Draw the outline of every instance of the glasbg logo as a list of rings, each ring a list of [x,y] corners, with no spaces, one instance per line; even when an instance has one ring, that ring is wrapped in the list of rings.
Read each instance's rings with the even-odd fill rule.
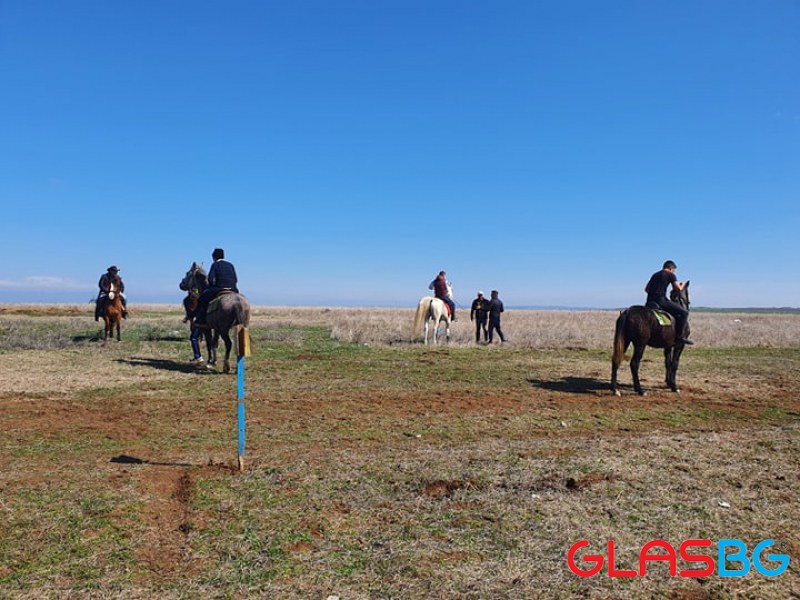
[[[694,549],[709,548],[713,545],[709,539],[685,540],[679,547],[677,553],[672,545],[663,540],[651,540],[640,550],[638,570],[618,568],[615,557],[615,545],[613,539],[607,542],[608,577],[645,577],[647,573],[647,565],[651,562],[668,562],[670,576],[691,577],[710,577],[717,570],[720,577],[743,577],[749,573],[752,565],[762,576],[775,577],[783,573],[788,567],[790,560],[789,554],[767,554],[766,559],[772,563],[777,563],[778,567],[770,568],[764,565],[762,554],[764,550],[774,545],[774,540],[768,539],[761,542],[754,547],[751,560],[747,554],[747,545],[739,539],[721,539],[717,544],[717,561],[708,553],[699,552]],[[587,564],[588,568],[579,567],[576,563],[576,554],[590,544],[587,540],[581,540],[572,546],[567,555],[568,566],[573,573],[581,577],[591,577],[602,571],[606,557],[600,554],[585,554],[579,560]],[[703,564],[703,568],[690,568],[678,570],[678,556],[683,562]],[[730,568],[729,562],[741,563],[741,568]],[[735,549],[731,554],[727,549]]]

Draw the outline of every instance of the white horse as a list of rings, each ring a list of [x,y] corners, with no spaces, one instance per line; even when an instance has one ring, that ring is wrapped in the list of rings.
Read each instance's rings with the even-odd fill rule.
[[[413,328],[414,336],[418,335],[424,322],[424,343],[428,345],[428,334],[430,321],[433,321],[433,344],[437,345],[437,334],[439,329],[439,325],[443,320],[445,323],[445,333],[446,341],[449,342],[451,317],[448,308],[443,300],[435,297],[426,296],[420,299],[415,315]],[[448,294],[452,299],[452,290],[448,285]]]

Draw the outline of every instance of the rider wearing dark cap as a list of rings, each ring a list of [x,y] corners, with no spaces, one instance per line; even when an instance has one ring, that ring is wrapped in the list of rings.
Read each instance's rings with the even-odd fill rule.
[[[100,316],[104,313],[110,291],[113,283],[120,295],[123,307],[122,317],[127,319],[127,301],[123,292],[125,288],[117,266],[111,265],[107,270],[100,278],[98,283],[99,289],[95,310],[95,320],[98,321]]]
[[[682,343],[690,345],[694,343],[685,337],[685,328],[688,321],[689,312],[679,304],[670,300],[666,295],[667,289],[670,285],[679,292],[684,290],[685,283],[678,282],[675,273],[677,267],[675,262],[668,260],[663,265],[662,269],[652,275],[645,288],[647,295],[646,307],[655,308],[660,308],[674,317],[677,336]]]
[[[208,305],[221,291],[231,290],[238,293],[239,291],[237,286],[238,280],[234,265],[224,259],[224,250],[220,248],[215,248],[212,254],[213,263],[208,274],[208,279],[209,287],[205,289],[198,299],[198,303],[195,313],[196,319],[195,324],[200,325],[205,325]]]

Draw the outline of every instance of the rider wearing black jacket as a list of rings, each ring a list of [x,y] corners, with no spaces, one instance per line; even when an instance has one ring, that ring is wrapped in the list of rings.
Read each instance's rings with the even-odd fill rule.
[[[685,337],[685,328],[688,321],[689,312],[679,304],[668,299],[666,295],[667,288],[671,285],[675,290],[683,291],[685,284],[677,281],[675,273],[677,266],[673,261],[667,260],[661,270],[652,275],[645,288],[647,295],[646,307],[655,308],[660,308],[674,317],[677,337],[685,344],[690,345],[694,343]]]
[[[213,263],[208,274],[208,279],[209,287],[202,293],[198,299],[198,305],[195,311],[196,319],[195,324],[200,325],[205,324],[208,305],[221,291],[231,290],[238,293],[239,291],[237,286],[238,280],[234,265],[224,259],[224,250],[220,248],[215,248],[212,254]]]

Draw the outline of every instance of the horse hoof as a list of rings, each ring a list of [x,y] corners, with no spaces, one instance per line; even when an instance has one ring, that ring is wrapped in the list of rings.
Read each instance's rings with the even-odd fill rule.
[[[621,397],[621,392],[619,390],[615,390],[614,393],[615,396],[617,397]]]
[[[647,396],[647,392],[642,390],[643,391],[639,391],[638,394],[643,397],[646,396]]]

